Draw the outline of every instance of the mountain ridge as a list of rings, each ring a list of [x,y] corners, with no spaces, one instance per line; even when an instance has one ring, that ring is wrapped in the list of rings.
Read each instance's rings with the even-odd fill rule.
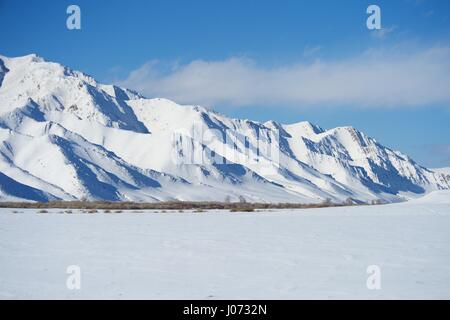
[[[449,188],[450,183],[444,175],[421,166],[402,153],[383,146],[374,139],[350,126],[325,130],[307,121],[290,124],[282,124],[274,121],[260,122],[230,118],[201,106],[183,106],[164,98],[148,99],[136,92],[113,85],[100,84],[90,76],[32,54],[16,58],[0,57],[0,171],[3,175],[0,181],[0,200],[17,199],[36,201],[36,194],[43,200],[62,199],[85,199],[123,201],[201,200],[222,201],[226,199],[268,202],[318,202],[329,199],[338,203],[349,198],[356,202],[368,202],[376,200],[392,202],[415,198],[430,191]],[[26,188],[33,197],[18,197],[10,192],[12,181],[17,182],[17,188]]]

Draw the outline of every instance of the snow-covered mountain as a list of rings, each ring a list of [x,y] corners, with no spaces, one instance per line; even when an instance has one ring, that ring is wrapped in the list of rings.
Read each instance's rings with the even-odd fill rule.
[[[446,175],[444,176],[446,176],[450,177],[450,167],[446,167],[442,168],[436,168],[430,170]]]
[[[325,130],[306,121],[287,125],[274,122],[261,123],[247,120],[232,119],[199,106],[182,106],[165,99],[147,99],[135,92],[115,86],[97,83],[92,77],[33,55],[15,58],[0,57],[0,200],[7,200],[99,199],[110,200],[154,201],[165,200],[198,200],[235,201],[242,197],[249,201],[274,202],[318,202],[328,199],[335,202],[341,202],[349,198],[359,201],[381,200],[391,202],[417,197],[429,191],[449,188],[450,180],[446,175],[424,168],[402,153],[389,149],[351,126]]]

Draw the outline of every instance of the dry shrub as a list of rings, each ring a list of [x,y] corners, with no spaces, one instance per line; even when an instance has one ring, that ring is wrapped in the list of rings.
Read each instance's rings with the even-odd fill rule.
[[[105,214],[111,212],[120,213],[124,210],[138,210],[142,211],[149,210],[155,210],[161,212],[166,212],[166,210],[179,210],[177,211],[192,210],[195,212],[200,212],[214,210],[229,210],[233,212],[250,212],[255,210],[270,209],[274,210],[279,209],[298,209],[319,208],[337,206],[341,206],[345,204],[340,204],[332,203],[329,198],[320,203],[313,204],[291,203],[258,203],[244,202],[242,198],[240,202],[210,202],[206,201],[202,202],[186,201],[168,201],[151,203],[135,202],[90,201],[85,200],[75,201],[62,201],[40,202],[0,202],[0,208],[6,208],[17,209],[21,208],[48,209],[76,209],[91,213],[97,212],[99,210],[104,210]],[[353,205],[359,205],[359,203],[353,203]],[[346,204],[350,204],[350,199]]]
[[[230,209],[230,212],[253,212],[256,210],[252,207],[248,206],[240,206]]]

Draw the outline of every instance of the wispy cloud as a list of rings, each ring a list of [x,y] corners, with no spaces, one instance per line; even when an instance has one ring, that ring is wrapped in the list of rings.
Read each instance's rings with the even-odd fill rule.
[[[304,108],[317,105],[346,105],[362,107],[392,107],[427,106],[435,103],[450,102],[450,48],[445,46],[436,46],[427,49],[417,50],[370,50],[358,56],[338,61],[323,61],[319,60],[309,63],[298,62],[287,65],[274,67],[261,66],[251,59],[237,57],[219,61],[196,60],[161,72],[164,65],[157,61],[151,61],[131,72],[127,78],[118,83],[139,91],[150,97],[167,97],[179,102],[192,104],[245,106],[264,105],[294,106]]]
[[[378,39],[383,39],[387,37],[387,35],[391,33],[397,29],[397,25],[396,27],[395,25],[390,27],[379,29],[381,30],[375,30],[371,31],[372,36]]]
[[[322,47],[320,46],[306,46],[304,49],[303,55],[306,57],[315,55],[317,53],[321,50],[322,50]]]

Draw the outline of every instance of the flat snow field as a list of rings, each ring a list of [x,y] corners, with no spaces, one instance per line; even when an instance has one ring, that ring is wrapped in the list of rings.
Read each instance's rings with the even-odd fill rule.
[[[105,213],[85,214],[75,210],[70,214],[62,214],[55,210],[40,214],[33,210],[0,209],[0,299],[32,298],[93,299],[305,299],[313,298],[335,299],[450,298],[450,192],[438,192],[408,203],[390,205],[247,213],[211,212],[204,213],[180,212],[157,213],[150,211],[139,213]],[[81,290],[69,290],[66,285],[68,265],[78,265],[81,269]],[[381,272],[381,290],[369,290],[366,285],[368,265],[378,265]]]

